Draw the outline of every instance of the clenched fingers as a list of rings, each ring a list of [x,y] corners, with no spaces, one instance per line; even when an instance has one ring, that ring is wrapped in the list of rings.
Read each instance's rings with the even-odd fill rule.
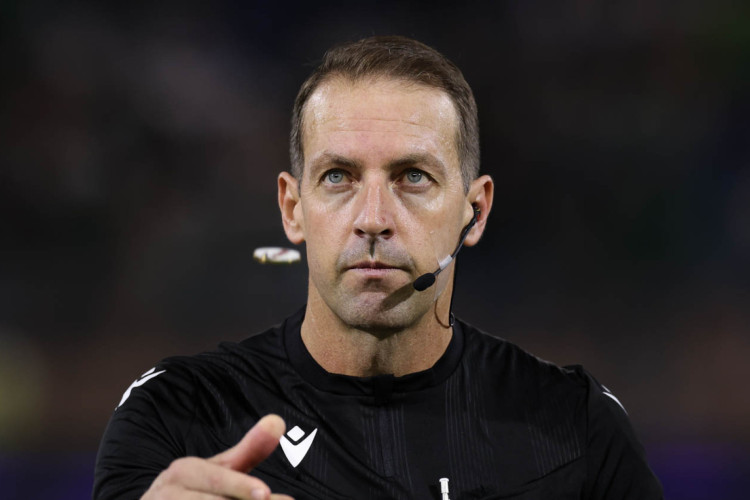
[[[203,459],[191,457],[176,460],[163,472],[157,478],[141,500],[183,498],[190,494],[200,498],[202,494],[209,499],[212,495],[219,498],[232,498],[240,500],[268,500],[271,496],[270,488],[262,481],[243,472],[235,471]]]

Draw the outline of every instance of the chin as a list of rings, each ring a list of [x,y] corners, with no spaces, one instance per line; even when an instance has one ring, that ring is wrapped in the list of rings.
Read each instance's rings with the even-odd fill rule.
[[[378,336],[387,336],[415,325],[425,314],[429,309],[429,303],[426,308],[421,304],[416,304],[409,300],[396,303],[389,305],[388,297],[376,299],[373,297],[359,297],[359,300],[349,300],[344,304],[333,309],[336,314],[347,326],[371,333]]]

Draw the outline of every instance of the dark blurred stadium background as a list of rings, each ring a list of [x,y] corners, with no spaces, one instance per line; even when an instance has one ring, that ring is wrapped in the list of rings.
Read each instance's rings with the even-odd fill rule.
[[[750,3],[731,1],[667,1],[515,0],[480,3],[371,1],[363,2],[182,1],[122,3],[29,1],[0,2],[0,408],[0,497],[73,499],[89,497],[97,442],[124,388],[162,357],[210,349],[222,339],[240,339],[278,321],[304,303],[306,267],[263,267],[251,260],[255,246],[286,244],[275,202],[275,175],[287,167],[288,120],[296,89],[329,45],[374,34],[405,34],[431,44],[459,64],[476,93],[482,129],[483,169],[497,180],[496,200],[487,235],[478,247],[464,251],[460,259],[456,309],[459,315],[554,362],[583,364],[623,400],[671,499],[741,499],[750,491],[750,140]]]

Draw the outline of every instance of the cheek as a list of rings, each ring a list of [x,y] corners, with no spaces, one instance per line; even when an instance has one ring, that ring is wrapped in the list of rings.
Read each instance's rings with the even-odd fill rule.
[[[436,264],[448,256],[454,251],[459,239],[463,214],[458,205],[454,210],[441,210],[430,213],[429,218],[420,223],[416,223],[414,228],[409,231],[413,238],[419,238],[419,241],[413,240],[424,258],[431,262],[430,266]]]
[[[339,240],[343,226],[340,221],[337,223],[336,218],[328,214],[315,214],[307,213],[305,218],[306,238],[306,242],[308,257],[311,266],[319,267],[329,262],[335,262],[337,255],[337,246],[336,242]]]

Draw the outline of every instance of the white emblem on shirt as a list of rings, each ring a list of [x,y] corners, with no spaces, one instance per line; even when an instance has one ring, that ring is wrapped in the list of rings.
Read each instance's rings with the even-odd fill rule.
[[[120,407],[129,397],[133,389],[140,386],[144,384],[148,381],[165,372],[167,370],[164,370],[154,373],[155,367],[146,372],[138,379],[131,384],[126,390],[123,395],[121,400],[116,409]]]
[[[602,386],[604,395],[609,397],[615,401],[623,410],[627,415],[627,411],[617,397],[612,394],[610,390],[606,387]]]
[[[281,437],[280,442],[282,450],[292,466],[296,468],[308,452],[317,433],[317,428],[312,431],[305,439],[300,441],[305,436],[305,432],[296,425],[286,435]],[[293,445],[292,441],[296,442]]]

